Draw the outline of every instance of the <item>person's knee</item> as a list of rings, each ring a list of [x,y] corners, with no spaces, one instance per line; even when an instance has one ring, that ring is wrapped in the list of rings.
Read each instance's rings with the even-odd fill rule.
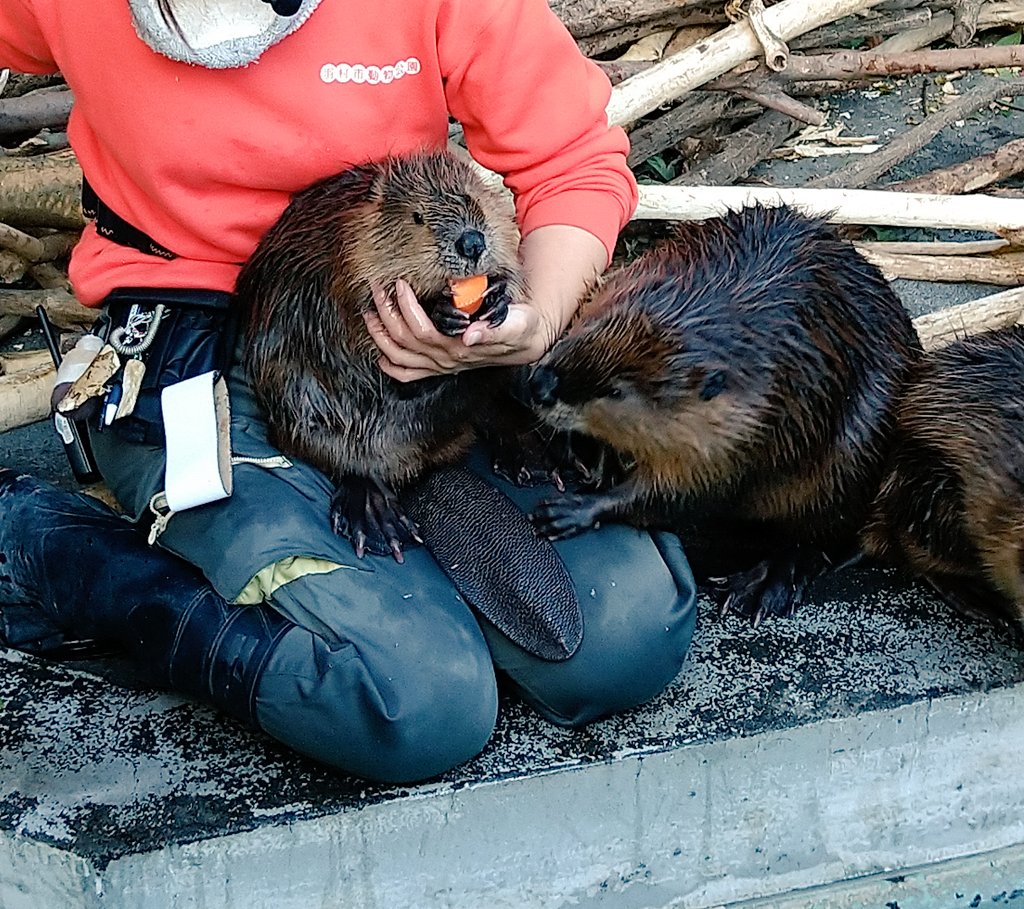
[[[438,775],[473,758],[484,748],[494,729],[498,708],[496,682],[490,663],[486,672],[468,674],[461,670],[452,672],[453,666],[441,666],[427,676],[416,675],[400,693],[393,686],[389,697],[381,697],[372,719],[375,735],[361,775],[391,782],[413,782]]]
[[[692,574],[676,537],[666,534],[653,534],[654,551],[647,550],[644,565],[637,565],[631,585],[618,585],[601,606],[586,617],[583,645],[574,657],[554,670],[542,670],[526,693],[537,709],[551,721],[564,726],[580,726],[645,703],[662,692],[681,670],[694,632],[696,613],[696,591]]]
[[[474,757],[485,745],[493,731],[497,710],[497,694],[493,667],[485,645],[450,653],[439,652],[428,661],[393,653],[387,661],[379,654],[360,653],[352,646],[329,650],[321,640],[297,628],[271,660],[261,678],[257,701],[260,728],[292,748],[349,774],[390,783],[408,783],[433,777]]]
[[[573,674],[556,691],[549,693],[543,712],[556,724],[574,727],[582,726],[643,704],[660,694],[682,669],[692,633],[693,622],[675,617],[675,621],[652,623],[642,620],[637,621],[630,636],[625,636],[616,641],[605,641],[606,647],[595,653],[596,659],[578,672]]]

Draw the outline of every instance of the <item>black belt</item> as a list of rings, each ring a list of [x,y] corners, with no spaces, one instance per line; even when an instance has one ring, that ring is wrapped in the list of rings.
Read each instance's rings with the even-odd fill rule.
[[[87,181],[83,177],[82,192],[82,207],[85,217],[95,220],[97,231],[100,235],[120,245],[130,247],[149,255],[157,256],[168,260],[177,258],[177,254],[155,241],[151,237],[122,218],[114,212],[100,199]]]

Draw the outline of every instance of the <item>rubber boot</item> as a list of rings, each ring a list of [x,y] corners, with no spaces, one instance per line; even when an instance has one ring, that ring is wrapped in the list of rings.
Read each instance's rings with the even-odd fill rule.
[[[269,656],[293,624],[265,605],[235,606],[222,599],[194,566],[162,550],[150,547],[135,527],[98,502],[83,495],[72,494],[9,469],[0,469],[0,604],[36,603],[50,623],[73,637],[116,643],[129,654],[146,683],[195,697],[257,727],[254,700],[257,683]]]

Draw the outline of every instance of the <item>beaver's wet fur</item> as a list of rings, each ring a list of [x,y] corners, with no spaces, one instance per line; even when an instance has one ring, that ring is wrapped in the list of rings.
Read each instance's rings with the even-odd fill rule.
[[[335,530],[351,537],[358,551],[391,552],[397,557],[417,532],[398,502],[397,490],[430,468],[453,462],[472,441],[471,417],[491,393],[491,371],[481,370],[405,383],[392,380],[378,366],[379,353],[364,323],[363,313],[373,310],[371,283],[392,289],[397,278],[405,279],[440,330],[453,337],[466,329],[470,318],[454,308],[448,280],[487,273],[490,284],[478,317],[498,325],[505,317],[509,303],[526,299],[518,258],[519,236],[510,204],[466,164],[448,152],[430,151],[361,165],[321,181],[298,193],[261,241],[239,275],[235,294],[248,315],[245,358],[255,392],[267,413],[272,441],[284,451],[318,467],[338,486],[329,515]]]
[[[1019,325],[967,337],[925,355],[899,407],[896,445],[870,521],[864,533],[864,547],[870,554],[896,565],[907,566],[922,576],[955,608],[1024,632],[1024,326]]]
[[[910,318],[882,274],[824,222],[789,209],[757,206],[698,223],[680,224],[676,234],[606,280],[568,331],[535,368],[530,383],[538,412],[553,426],[592,436],[612,447],[634,465],[625,481],[606,489],[544,503],[533,516],[539,531],[551,538],[566,537],[605,519],[680,531],[699,577],[716,579],[727,605],[758,619],[768,612],[787,614],[801,598],[805,582],[833,562],[856,553],[857,536],[880,483],[893,432],[897,400],[921,348]]]

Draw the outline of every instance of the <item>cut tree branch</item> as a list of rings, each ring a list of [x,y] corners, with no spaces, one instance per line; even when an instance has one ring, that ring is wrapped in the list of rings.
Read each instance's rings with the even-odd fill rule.
[[[1011,243],[1003,238],[994,240],[964,241],[855,241],[854,245],[859,249],[880,254],[942,256],[966,256],[987,254],[1011,249]]]
[[[0,158],[0,221],[21,227],[54,227],[80,230],[85,224],[81,209],[81,189],[82,173],[75,156],[68,151],[30,158]]]
[[[55,370],[51,363],[46,363],[9,375],[0,376],[0,432],[37,422],[47,417],[50,412],[50,397],[54,379]]]
[[[30,263],[48,262],[68,254],[77,240],[77,234],[65,232],[57,232],[37,238],[0,222],[0,248],[16,253]]]
[[[634,23],[657,19],[682,11],[698,11],[703,4],[684,0],[552,0],[549,4],[554,12],[574,37],[578,38],[619,29],[626,23]]]
[[[798,130],[798,126],[793,119],[775,111],[767,111],[747,127],[732,134],[728,145],[721,152],[694,166],[690,171],[670,181],[670,185],[729,185],[746,176],[753,167]]]
[[[27,260],[37,262],[42,260],[45,254],[45,248],[40,240],[6,224],[0,223],[0,247],[15,253]]]
[[[760,54],[760,45],[749,24],[744,22],[727,27],[711,37],[679,52],[614,87],[607,111],[610,124],[625,124],[744,62]],[[764,20],[768,28],[783,41],[857,11],[877,4],[881,0],[823,0],[812,5],[800,0],[783,0],[765,11]]]
[[[935,170],[916,178],[886,185],[886,189],[904,192],[959,194],[976,191],[984,187],[1024,171],[1024,138],[1010,141],[995,151],[948,167]]]
[[[34,316],[37,305],[42,305],[55,325],[63,329],[79,329],[90,326],[95,322],[99,314],[97,310],[82,305],[69,292],[59,289],[0,290],[0,315]]]
[[[1024,230],[1024,200],[999,198],[984,194],[953,196],[896,193],[885,190],[825,190],[801,188],[747,186],[682,186],[642,185],[635,219],[697,220],[711,217],[754,204],[774,206],[786,204],[836,223],[887,226],[926,227],[990,231],[999,233]]]
[[[628,164],[635,167],[653,155],[679,142],[682,138],[697,133],[726,116],[726,112],[732,102],[731,98],[721,93],[713,94],[701,92],[695,92],[685,98],[677,105],[657,118],[643,124],[630,133],[630,149]],[[749,115],[757,109],[751,105],[748,109],[738,110],[736,116]]]
[[[62,289],[70,292],[70,284],[66,273],[49,262],[43,262],[30,265],[29,273],[41,289]]]
[[[910,28],[920,27],[929,23],[933,15],[929,8],[878,13],[863,17],[849,17],[833,24],[816,29],[789,42],[791,50],[807,50],[826,47],[837,47],[851,41],[875,36],[895,34]]]
[[[953,11],[954,24],[949,34],[950,41],[958,47],[963,47],[971,41],[977,29],[981,4],[981,0],[954,0]]]
[[[53,127],[61,129],[66,125],[73,102],[72,93],[66,89],[59,90],[42,90],[14,98],[0,99],[0,135],[7,135],[36,132],[42,128]]]
[[[953,12],[943,11],[934,14],[932,21],[927,25],[902,32],[885,39],[875,50],[880,53],[895,54],[915,50],[929,45],[949,34],[955,25]],[[1024,21],[1024,0],[995,0],[995,2],[983,3],[978,19],[978,27],[983,29],[1016,24]]]
[[[51,152],[69,149],[69,143],[66,131],[52,131],[44,129],[24,141],[15,148],[6,150],[7,156],[23,157],[36,156]]]
[[[862,249],[863,256],[881,269],[886,278],[958,283],[963,282],[973,282],[1007,286],[1024,285],[1024,254],[1016,253],[993,256],[937,256],[897,254],[866,249]]]
[[[822,126],[826,121],[826,116],[816,109],[786,94],[777,83],[765,80],[759,87],[745,86],[735,89],[735,93],[742,97],[759,104],[767,110],[775,112],[802,123],[815,126]]]
[[[928,350],[943,346],[963,337],[988,330],[1006,327],[1020,322],[1024,316],[1024,287],[1019,287],[915,318],[913,322],[923,346]]]
[[[764,19],[765,8],[762,0],[746,0],[745,8],[741,7],[748,23],[752,29],[762,49],[762,56],[769,69],[776,72],[785,69],[789,58],[789,49],[784,40],[773,31],[771,27]],[[726,11],[728,15],[733,2],[742,4],[744,0],[731,0],[726,5]]]
[[[684,7],[654,18],[641,21],[633,21],[628,24],[591,35],[578,37],[577,43],[581,51],[588,56],[595,56],[630,44],[660,30],[673,27],[680,28],[699,27],[708,25],[720,28],[728,24],[723,14],[696,10],[690,11]]]
[[[703,88],[710,91],[734,91],[750,98],[750,92],[792,91],[796,84],[807,81],[871,81],[889,75],[931,72],[950,72],[975,69],[1016,67],[1024,65],[1024,46],[995,46],[994,47],[911,52],[898,55],[883,55],[876,52],[838,51],[817,55],[790,55],[790,65],[782,72],[772,72],[762,64],[748,70],[731,72],[708,82]]]
[[[17,351],[0,353],[0,376],[10,376],[32,370],[44,365],[52,365],[52,361],[48,352],[44,350],[33,350],[31,351]]]
[[[12,284],[22,279],[28,270],[28,262],[22,257],[11,251],[0,249],[0,284]]]
[[[994,45],[985,47],[914,51],[902,54],[887,54],[874,51],[839,50],[817,55],[791,55],[789,67],[780,75],[785,80],[855,80],[931,72],[948,72],[977,69],[1018,67],[1024,65],[1024,48],[1019,45]]]

